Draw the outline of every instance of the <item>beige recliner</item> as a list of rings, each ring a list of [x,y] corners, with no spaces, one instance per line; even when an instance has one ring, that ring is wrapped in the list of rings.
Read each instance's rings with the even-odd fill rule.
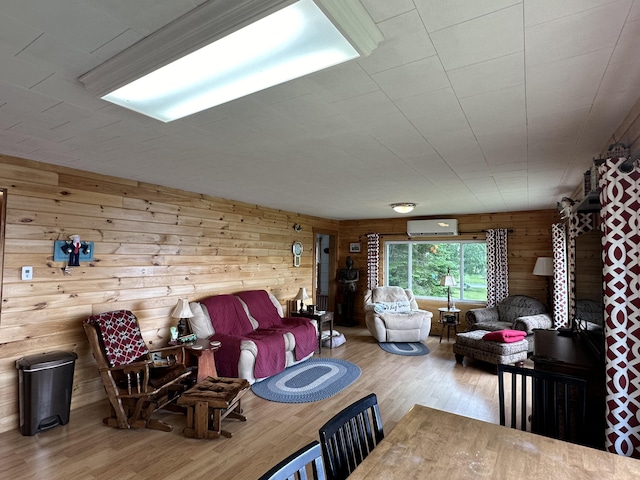
[[[364,305],[366,326],[378,342],[420,342],[426,339],[430,333],[432,313],[419,309],[414,296],[411,290],[395,286],[382,286],[366,291],[364,297]]]

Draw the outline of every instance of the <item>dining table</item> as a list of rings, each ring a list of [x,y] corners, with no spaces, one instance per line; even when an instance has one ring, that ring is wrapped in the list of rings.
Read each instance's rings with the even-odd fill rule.
[[[445,479],[450,480],[484,478],[495,480],[544,479],[640,479],[640,460],[507,427],[474,419],[416,404],[401,419],[350,476],[348,480],[375,479],[431,479]]]

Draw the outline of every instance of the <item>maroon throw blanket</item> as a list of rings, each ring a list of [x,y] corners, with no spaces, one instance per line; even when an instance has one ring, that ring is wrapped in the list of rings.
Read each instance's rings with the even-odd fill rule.
[[[517,342],[523,340],[526,336],[526,332],[519,330],[500,330],[496,331],[489,332],[482,337],[484,341],[485,340],[500,342],[505,343],[510,343]]]
[[[301,360],[308,355],[314,352],[318,344],[318,338],[316,332],[316,330],[308,319],[297,317],[286,317],[282,319],[283,323],[282,329],[291,332],[295,339],[295,347],[294,352],[296,361]]]
[[[247,306],[251,315],[255,318],[259,325],[259,330],[266,329],[275,330],[292,333],[295,339],[295,358],[297,362],[315,351],[317,344],[316,330],[308,319],[299,317],[291,317],[281,318],[276,307],[265,290],[255,290],[237,293],[237,295]]]
[[[286,364],[285,351],[285,343],[282,332],[269,330],[255,331],[239,299],[232,295],[216,295],[203,300],[202,303],[208,310],[215,332],[211,340],[220,340],[221,346],[216,355],[216,367],[220,376],[238,377],[238,363],[240,356],[240,346],[242,340],[251,340],[255,342],[258,351],[254,368],[254,377],[260,378],[274,375],[284,370]]]
[[[242,305],[234,295],[215,295],[205,299],[201,302],[207,309],[211,319],[215,332],[228,335],[237,335],[242,336],[253,331],[253,327]]]
[[[282,320],[275,305],[271,301],[268,294],[265,290],[254,290],[252,291],[246,291],[238,293],[237,296],[246,304],[251,315],[257,320],[260,330],[282,325]]]

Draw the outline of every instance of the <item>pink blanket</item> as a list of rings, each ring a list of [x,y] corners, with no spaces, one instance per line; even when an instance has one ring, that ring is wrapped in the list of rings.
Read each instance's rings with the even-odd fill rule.
[[[242,340],[251,340],[255,342],[258,351],[254,368],[254,377],[260,378],[274,375],[284,370],[286,364],[285,353],[285,343],[282,332],[267,330],[254,331],[250,321],[238,298],[232,295],[216,295],[202,301],[209,313],[215,332],[212,340],[219,340],[222,344],[216,355],[216,367],[220,376],[238,377],[238,363],[240,356],[240,345]]]
[[[275,330],[292,333],[295,339],[295,358],[297,362],[315,351],[317,344],[316,330],[313,326],[306,318],[296,317],[289,317],[281,318],[276,307],[265,290],[254,290],[237,293],[237,296],[241,298],[247,306],[251,314],[259,324],[259,330],[266,329]]]
[[[496,342],[509,343],[517,342],[523,340],[526,336],[526,332],[519,330],[501,330],[489,332],[483,336],[483,340],[496,341]]]

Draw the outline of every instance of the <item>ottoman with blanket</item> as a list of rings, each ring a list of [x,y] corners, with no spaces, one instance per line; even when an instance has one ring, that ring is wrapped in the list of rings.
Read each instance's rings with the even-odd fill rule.
[[[453,351],[455,355],[457,363],[462,363],[464,356],[496,365],[501,364],[515,364],[521,366],[527,358],[528,343],[526,338],[520,336],[521,340],[509,342],[510,343],[483,339],[490,331],[480,330],[473,330],[467,332],[456,334],[456,341],[453,345]]]
[[[190,322],[192,330],[200,338],[205,338],[222,342],[215,355],[217,374],[223,377],[245,378],[252,383],[279,373],[289,366],[302,361],[312,356],[317,346],[317,327],[315,321],[300,317],[294,318],[282,318],[282,308],[275,297],[263,290],[256,290],[230,295],[226,294],[211,296],[198,303],[194,302],[190,304],[195,317]]]

